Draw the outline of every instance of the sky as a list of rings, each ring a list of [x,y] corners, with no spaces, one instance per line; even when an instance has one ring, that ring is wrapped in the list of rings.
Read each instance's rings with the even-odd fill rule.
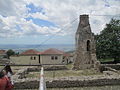
[[[99,34],[101,30],[105,28],[105,24],[110,22],[111,18],[120,18],[120,0],[0,0],[0,44],[74,44],[75,42],[75,33],[77,29],[79,21],[79,16],[83,14],[88,14],[92,31],[93,33],[98,34]]]

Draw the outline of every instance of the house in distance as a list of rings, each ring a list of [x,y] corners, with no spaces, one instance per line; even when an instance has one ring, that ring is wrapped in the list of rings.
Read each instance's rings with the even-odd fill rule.
[[[0,59],[6,57],[7,57],[6,50],[0,50]]]
[[[10,56],[11,62],[15,64],[39,64],[39,53],[41,53],[36,50],[30,49],[31,50],[27,50],[18,55],[16,55]]]
[[[66,53],[60,50],[52,48],[48,49],[44,51],[40,52],[36,50],[33,49],[27,50],[18,55],[14,55],[10,57],[12,63],[17,64],[66,64],[70,62],[71,61],[68,61],[72,59],[68,59],[68,56],[70,55],[66,55]]]

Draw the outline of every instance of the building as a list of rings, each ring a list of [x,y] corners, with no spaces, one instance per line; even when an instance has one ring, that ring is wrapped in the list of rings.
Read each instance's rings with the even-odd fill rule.
[[[0,50],[0,59],[3,58],[7,57],[6,51],[4,50]]]
[[[64,52],[57,49],[50,48],[52,49],[48,49],[42,52],[41,52],[40,56],[40,60],[41,62],[39,63],[44,64],[62,64],[63,62],[63,56]]]
[[[37,50],[29,49],[31,50],[27,50],[18,55],[16,55],[10,56],[10,58],[12,62],[12,63],[17,64],[39,64],[40,60],[40,52],[37,51]]]
[[[0,50],[0,64],[6,64],[10,63],[10,61],[7,57],[6,50]]]
[[[63,63],[67,64],[75,62],[74,61],[74,60],[73,56],[74,58],[73,54],[69,53],[64,53],[63,56]]]
[[[80,20],[76,34],[75,39],[76,37],[76,49],[75,56],[74,69],[86,69],[95,68],[97,63],[96,52],[95,44],[94,35],[91,31],[91,28],[89,22],[89,16],[87,15],[80,15]]]
[[[28,50],[25,51],[18,55],[14,55],[10,57],[11,60],[13,64],[65,64],[69,63],[69,58],[68,57],[70,56],[67,56],[65,57],[66,54],[64,54],[66,53],[60,50],[51,48],[52,49],[47,49],[47,50],[40,52],[32,49]],[[68,60],[68,62],[65,61]]]

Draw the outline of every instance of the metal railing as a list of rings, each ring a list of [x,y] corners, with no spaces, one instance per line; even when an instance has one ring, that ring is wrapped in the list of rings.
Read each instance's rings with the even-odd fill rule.
[[[41,72],[40,77],[39,90],[46,90],[46,84],[44,76],[44,70],[42,66],[41,68]]]

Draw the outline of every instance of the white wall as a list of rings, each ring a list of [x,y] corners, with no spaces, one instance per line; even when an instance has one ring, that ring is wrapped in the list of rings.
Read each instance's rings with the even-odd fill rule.
[[[26,55],[28,56],[12,56],[10,57],[11,61],[12,62],[16,64],[39,64],[39,56],[37,55],[28,55],[30,56]],[[31,60],[31,56],[34,57],[36,57],[35,61],[33,57],[33,60]]]
[[[41,64],[62,64],[63,56],[64,55],[41,55],[40,62],[41,60]],[[51,58],[53,56],[57,56],[59,58],[56,60],[54,59],[53,61]]]

